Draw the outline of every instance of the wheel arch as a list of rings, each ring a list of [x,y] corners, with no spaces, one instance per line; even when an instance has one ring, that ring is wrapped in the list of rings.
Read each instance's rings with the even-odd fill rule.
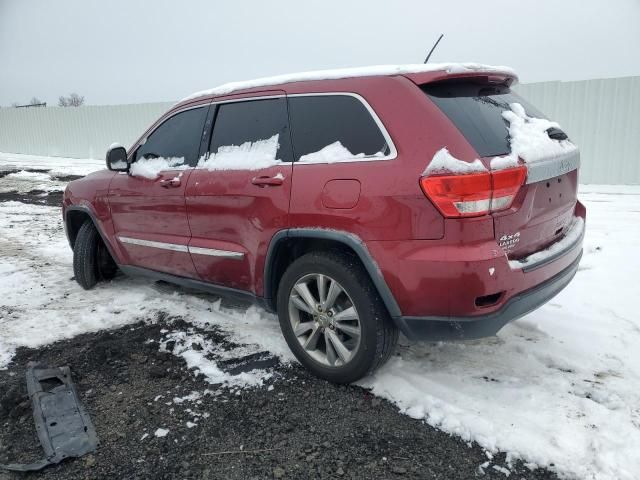
[[[264,303],[269,310],[276,311],[277,307],[276,303],[278,287],[278,281],[285,269],[297,258],[303,254],[311,251],[340,249],[356,256],[364,267],[389,313],[392,318],[401,317],[400,308],[386,282],[378,265],[360,238],[349,232],[330,230],[302,228],[283,230],[274,235],[269,245],[265,262],[264,277]]]
[[[80,227],[88,220],[92,222],[112,258],[117,263],[117,257],[107,237],[102,230],[100,224],[97,220],[95,213],[89,208],[85,206],[75,205],[66,208],[64,222],[67,238],[71,248],[73,250]]]

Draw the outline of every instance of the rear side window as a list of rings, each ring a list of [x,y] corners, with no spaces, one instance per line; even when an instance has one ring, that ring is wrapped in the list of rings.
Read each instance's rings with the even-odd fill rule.
[[[146,158],[183,158],[185,165],[193,166],[197,165],[201,137],[208,107],[200,107],[179,113],[169,118],[151,133],[144,144],[139,147],[135,155],[135,159]]]
[[[505,86],[491,86],[468,82],[447,82],[423,85],[421,88],[430,98],[456,126],[481,157],[504,155],[510,153],[510,147],[507,121],[502,118],[502,111],[510,110],[509,103],[521,103],[529,117],[545,118],[543,114],[521,97]]]
[[[247,168],[268,166],[268,160],[288,162],[292,160],[286,98],[281,98],[236,102],[219,104],[209,150],[211,154],[209,164],[214,169],[217,163],[221,168]]]
[[[368,110],[358,98],[345,95],[316,95],[312,96],[289,97],[289,107],[291,122],[293,146],[296,161],[338,161],[361,157],[377,156],[382,157],[389,154],[390,149],[381,131]]]

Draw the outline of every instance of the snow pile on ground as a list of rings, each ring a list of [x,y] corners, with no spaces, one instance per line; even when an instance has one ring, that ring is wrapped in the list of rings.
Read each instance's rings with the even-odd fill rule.
[[[0,168],[5,169],[19,170],[34,169],[43,169],[50,170],[49,174],[56,175],[67,175],[71,174],[78,175],[85,175],[98,170],[106,168],[104,160],[94,159],[81,159],[62,157],[53,157],[7,153],[0,152]]]
[[[166,351],[167,342],[174,342],[172,353],[183,358],[186,362],[188,368],[195,370],[196,375],[203,375],[207,382],[214,385],[220,384],[229,387],[258,387],[263,385],[265,380],[272,378],[273,374],[265,370],[257,369],[247,372],[241,372],[235,375],[227,373],[218,367],[214,358],[220,355],[219,349],[214,342],[197,333],[186,331],[175,331],[166,335],[161,347]]]
[[[7,177],[12,180],[19,179],[26,179],[32,181],[48,181],[52,178],[48,174],[39,172],[33,172],[21,170],[14,173],[8,174]]]
[[[156,158],[141,158],[131,164],[130,171],[131,175],[154,180],[159,177],[160,173],[164,171],[182,170],[190,167],[184,164],[184,158],[170,157],[171,158],[158,157]]]
[[[292,359],[274,316],[254,306],[243,311],[225,309],[216,296],[186,294],[178,289],[169,294],[158,291],[150,280],[121,277],[112,282],[99,285],[88,293],[73,280],[72,253],[65,237],[59,208],[44,207],[13,202],[0,203],[0,267],[0,368],[6,368],[17,347],[24,346],[33,348],[83,333],[124,326],[146,318],[153,318],[159,312],[183,318],[204,329],[214,324],[229,334],[231,340],[246,346],[248,352],[268,349],[286,362]],[[252,350],[250,345],[260,345]]]
[[[402,65],[383,65],[327,70],[294,73],[229,83],[210,89],[197,92],[185,98],[180,102],[196,99],[205,96],[216,96],[228,94],[235,91],[259,87],[304,81],[341,79],[358,77],[396,75],[442,71],[453,74],[475,72],[479,71],[486,72],[507,74],[517,79],[514,69],[504,66],[492,66],[468,62],[466,63],[412,64]]]
[[[349,149],[343,146],[339,140],[317,151],[307,154],[300,157],[299,161],[303,163],[332,163],[344,161],[350,161],[361,158],[384,157],[383,153],[379,152],[372,156],[368,156],[363,153],[354,154],[349,151]]]
[[[20,170],[5,175],[0,185],[0,193],[12,191],[23,193],[29,192],[35,190],[39,190],[43,192],[55,191],[59,191],[64,188],[65,182],[56,181],[47,173]]]
[[[505,327],[497,337],[474,341],[400,346],[400,353],[372,377],[361,384],[397,404],[406,414],[468,440],[474,440],[490,451],[502,450],[533,464],[550,466],[561,473],[580,478],[608,480],[637,479],[640,465],[640,319],[637,314],[637,274],[640,269],[640,260],[634,252],[640,240],[640,187],[581,187],[580,197],[587,204],[587,226],[583,259],[575,279],[564,291],[540,309]]]
[[[207,158],[201,158],[198,163],[197,167],[213,171],[218,170],[258,170],[268,168],[282,163],[276,159],[279,144],[279,135],[277,134],[270,138],[253,142],[246,142],[241,145],[221,146],[216,153],[212,154]]]
[[[561,156],[578,149],[570,140],[555,140],[549,137],[547,130],[551,128],[560,128],[559,124],[545,119],[531,117],[527,115],[522,105],[516,102],[510,105],[511,111],[507,110],[502,113],[503,118],[509,122],[508,132],[509,130],[512,162],[519,157],[526,162],[534,162],[542,159]],[[496,167],[501,163],[508,160],[496,160]],[[492,161],[492,170],[494,166]]]
[[[483,164],[478,158],[471,162],[460,160],[451,155],[446,147],[437,151],[429,164],[422,174],[426,176],[438,174],[466,174],[487,172],[487,170]]]

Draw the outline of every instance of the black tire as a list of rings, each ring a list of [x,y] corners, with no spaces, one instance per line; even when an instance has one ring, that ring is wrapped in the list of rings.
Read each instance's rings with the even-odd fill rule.
[[[369,276],[357,258],[351,255],[339,252],[313,252],[302,256],[294,261],[288,268],[281,279],[277,297],[278,313],[281,329],[290,348],[298,360],[316,376],[335,383],[348,383],[353,382],[371,373],[385,363],[391,355],[397,342],[398,332]],[[289,301],[292,290],[298,281],[311,274],[320,274],[328,276],[337,281],[347,294],[358,313],[361,331],[360,341],[347,364],[336,366],[325,365],[313,358],[303,347],[294,332],[289,313]]]
[[[92,221],[88,220],[80,227],[75,241],[73,250],[74,254],[73,263],[75,280],[86,290],[93,288],[100,280],[113,278],[117,271],[117,266],[111,257]]]

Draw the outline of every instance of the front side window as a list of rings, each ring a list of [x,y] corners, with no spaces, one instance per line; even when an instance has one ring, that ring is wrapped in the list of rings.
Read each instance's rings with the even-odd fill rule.
[[[170,159],[177,165],[195,166],[197,163],[201,137],[208,107],[201,107],[181,112],[169,118],[151,133],[144,144],[140,146],[136,152],[134,161],[142,159],[155,159],[159,158]]]
[[[255,170],[272,166],[284,162],[292,162],[286,98],[259,99],[219,104],[217,111],[207,159],[201,160],[198,166],[212,170]]]
[[[322,162],[345,161],[369,157],[375,158],[388,156],[391,150],[380,129],[365,105],[357,98],[347,95],[315,95],[311,96],[289,97],[289,104],[294,152],[296,161],[305,162]]]

